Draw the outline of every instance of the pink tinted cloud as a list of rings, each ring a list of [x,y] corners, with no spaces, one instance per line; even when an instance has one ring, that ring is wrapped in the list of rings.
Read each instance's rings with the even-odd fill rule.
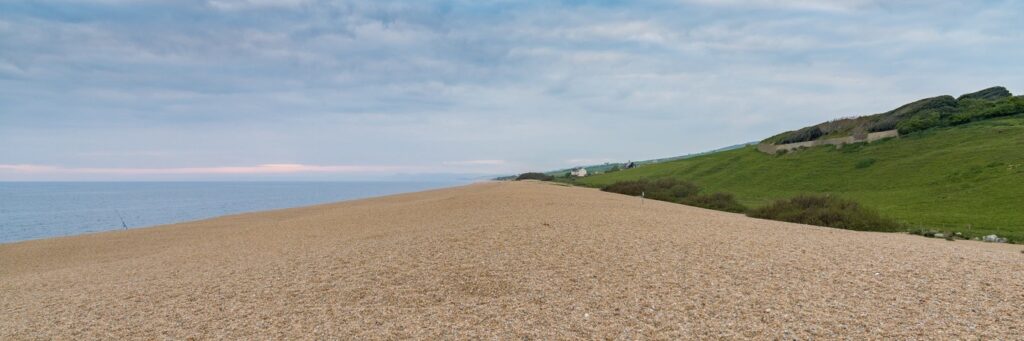
[[[37,165],[25,164],[0,164],[0,171],[8,171],[24,173],[36,173],[51,172],[59,170],[59,168],[50,166]]]
[[[444,165],[455,166],[496,166],[505,165],[507,161],[503,160],[485,159],[487,160],[475,160],[453,161],[443,162]]]

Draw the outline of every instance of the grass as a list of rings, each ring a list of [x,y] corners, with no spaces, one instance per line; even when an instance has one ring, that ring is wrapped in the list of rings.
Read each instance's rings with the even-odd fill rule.
[[[738,202],[748,207],[762,207],[774,201],[804,194],[830,194],[853,200],[911,228],[961,232],[969,237],[996,234],[1018,242],[1024,241],[1024,116],[1018,115],[948,127],[928,129],[901,137],[868,144],[849,145],[839,149],[829,146],[817,147],[776,156],[761,153],[750,147],[589,177],[575,180],[576,184],[599,187],[626,180],[669,178],[690,181],[711,193],[720,192],[733,194]]]

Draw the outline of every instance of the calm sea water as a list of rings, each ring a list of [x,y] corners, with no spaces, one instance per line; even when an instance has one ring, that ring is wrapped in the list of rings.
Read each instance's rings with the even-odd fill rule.
[[[122,228],[122,220],[130,228],[189,221],[236,213],[301,206],[452,186],[460,184],[455,182],[106,182],[0,182],[0,243],[95,232]]]

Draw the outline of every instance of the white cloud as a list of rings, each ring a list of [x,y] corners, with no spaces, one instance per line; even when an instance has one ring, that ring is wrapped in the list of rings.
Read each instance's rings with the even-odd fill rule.
[[[544,170],[573,165],[680,155],[762,138],[784,130],[840,116],[880,112],[923,96],[960,93],[999,84],[1021,92],[1023,66],[1015,61],[1023,45],[1012,14],[1021,13],[1020,3],[1004,2],[974,11],[977,6],[938,1],[926,3],[854,1],[691,0],[676,9],[663,3],[605,4],[465,2],[439,4],[435,2],[216,0],[202,3],[208,11],[195,17],[195,6],[172,1],[157,4],[164,13],[151,20],[131,20],[90,12],[73,21],[42,13],[0,13],[0,141],[0,160],[10,165],[64,165],[71,170],[166,172],[321,172],[345,170],[330,165],[390,165],[395,159],[426,171]],[[104,3],[126,11],[150,9],[119,0]],[[270,160],[289,160],[303,167],[258,166]],[[239,167],[186,167],[223,164],[258,165]],[[136,153],[141,150],[160,150],[163,154]]]
[[[733,7],[740,7],[749,8],[753,7],[794,9],[824,11],[850,11],[864,8],[878,3],[878,0],[679,0],[682,2],[712,6]]]
[[[219,10],[241,10],[267,8],[295,8],[309,3],[309,0],[210,0],[207,2],[209,6]]]

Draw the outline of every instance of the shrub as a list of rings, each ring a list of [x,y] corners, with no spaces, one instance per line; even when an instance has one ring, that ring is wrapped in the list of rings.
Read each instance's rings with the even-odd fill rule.
[[[916,101],[902,106],[889,112],[882,114],[886,116],[907,117],[917,116],[920,113],[928,111],[943,110],[957,107],[957,100],[951,96],[945,95],[936,97],[928,98]]]
[[[703,195],[699,194],[689,196],[681,200],[680,203],[688,205],[711,209],[730,212],[739,213],[745,212],[747,208],[736,201],[733,195],[725,193],[714,193],[709,195]]]
[[[667,178],[661,178],[654,180],[643,180],[621,181],[602,187],[602,191],[624,194],[634,196],[640,196],[643,192],[646,198],[683,204],[717,210],[740,213],[744,212],[748,209],[737,202],[732,194],[716,193],[708,195],[700,194],[701,188],[690,182]]]
[[[810,141],[814,140],[824,135],[824,132],[817,126],[813,126],[798,130],[794,132],[783,138],[780,142],[782,144]]]
[[[645,191],[646,180],[635,180],[631,181],[621,181],[605,186],[600,189],[603,191],[617,193],[634,196],[638,196]]]
[[[915,116],[898,123],[896,126],[900,134],[906,134],[944,125],[939,112],[927,112]]]
[[[1000,86],[996,86],[981,90],[973,93],[965,94],[957,98],[959,102],[967,99],[984,100],[996,100],[1013,96],[1005,87]]]
[[[899,118],[889,115],[891,116],[883,116],[879,117],[873,122],[868,125],[866,130],[869,132],[875,132],[886,131],[896,129],[897,125],[899,122]]]
[[[1024,114],[1024,98],[1016,97],[1011,97],[993,101],[985,101],[973,99],[964,100],[961,104],[961,110],[950,118],[950,124],[955,125],[963,124],[978,120],[982,120],[1011,115]]]
[[[646,191],[645,196],[647,199],[671,202],[673,202],[677,199],[673,197],[669,191],[660,189],[656,189],[652,191]]]
[[[831,196],[811,195],[802,195],[789,199],[780,200],[748,212],[748,216],[759,218],[855,230],[866,231],[898,231],[902,229],[901,225],[893,220],[881,216],[873,210],[863,207],[856,202]]]
[[[550,181],[555,177],[543,173],[533,172],[528,172],[519,175],[515,180],[519,181],[520,180],[533,180]]]
[[[646,179],[626,181],[621,181],[602,187],[602,191],[624,194],[634,196],[639,196],[643,193],[646,198],[657,200],[673,202],[678,202],[682,199],[700,192],[700,188],[695,184],[685,181],[678,180],[670,178],[661,178],[652,181]]]
[[[1006,100],[1005,100],[998,103],[992,107],[985,110],[979,114],[980,118],[985,119],[1015,115],[1024,113],[1024,98],[1011,98]]]
[[[670,188],[670,192],[674,197],[679,198],[685,198],[694,195],[698,194],[701,190],[698,186],[692,183],[688,182],[679,182]]]
[[[656,190],[657,189],[668,190],[677,184],[677,180],[670,178],[661,178],[656,180],[655,180],[653,184]]]

